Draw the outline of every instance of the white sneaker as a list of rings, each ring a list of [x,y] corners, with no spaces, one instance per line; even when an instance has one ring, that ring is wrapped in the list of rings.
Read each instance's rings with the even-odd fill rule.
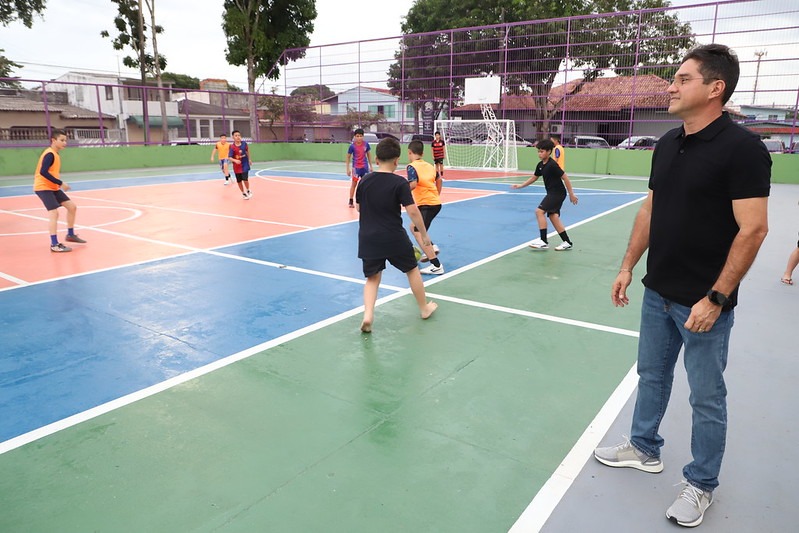
[[[569,250],[573,248],[573,246],[571,243],[567,242],[564,241],[563,243],[553,249],[557,250],[555,251],[560,251]]]
[[[438,267],[432,265],[420,270],[420,274],[435,275],[439,275],[444,274],[445,271],[443,265]]]
[[[440,251],[438,245],[433,244],[433,249],[436,254],[438,254]]]
[[[529,247],[538,250],[544,250],[548,249],[548,243],[544,242],[541,238],[537,238],[529,243]]]
[[[425,253],[422,253],[418,260],[418,262],[429,262],[429,258],[427,257]]]
[[[251,190],[249,188],[247,191],[247,195],[250,199],[253,195],[253,194]]]
[[[243,195],[242,195],[244,200],[248,200],[251,198],[246,194],[248,193],[243,193]]]
[[[229,179],[226,179],[223,184],[225,186],[229,185],[229,181],[230,183]]]

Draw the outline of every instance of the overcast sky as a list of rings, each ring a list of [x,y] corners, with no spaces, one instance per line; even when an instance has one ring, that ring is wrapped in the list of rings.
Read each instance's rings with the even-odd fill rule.
[[[32,30],[16,21],[7,27],[0,26],[0,48],[5,49],[5,56],[25,67],[14,71],[17,76],[34,79],[53,79],[70,70],[116,72],[137,77],[139,72],[126,69],[122,64],[122,58],[130,53],[114,51],[110,39],[100,37],[100,31],[107,30],[113,35],[113,20],[116,15],[116,6],[109,0],[49,0],[43,18],[35,18]],[[247,87],[246,67],[229,66],[225,58],[226,42],[221,26],[223,0],[155,0],[156,22],[165,29],[158,39],[159,50],[168,60],[167,71],[200,78],[221,78],[243,89]],[[315,29],[311,37],[311,45],[321,45],[401,35],[402,20],[415,0],[381,0],[374,2],[359,0],[316,0],[318,15],[314,23]]]
[[[0,28],[0,45],[8,58],[24,66],[13,73],[23,78],[42,80],[54,79],[70,70],[94,71],[138,77],[138,73],[122,66],[122,58],[129,54],[113,50],[111,40],[99,37],[102,30],[112,30],[116,9],[111,0],[49,0],[43,18],[35,18],[32,30],[17,22]],[[796,68],[773,61],[779,58],[797,57],[794,50],[798,42],[799,12],[797,0],[762,0],[723,7],[722,11],[729,19],[717,29],[721,34],[719,41],[736,47],[742,62],[742,79],[738,89],[751,90],[754,67],[754,50],[769,50],[760,73],[760,90],[774,88],[795,90]],[[247,87],[246,68],[228,65],[225,56],[226,42],[221,28],[222,0],[156,0],[156,19],[165,31],[159,38],[159,50],[168,60],[167,71],[200,78],[221,78],[243,89]],[[402,21],[415,0],[316,0],[318,14],[310,44],[314,46],[400,36]],[[763,13],[780,13],[780,23],[794,30],[757,34],[758,43],[748,43],[747,31],[764,24],[757,16]],[[692,19],[703,18],[705,25],[695,21],[694,30],[700,33],[712,30],[712,7],[690,10]],[[772,96],[784,104],[794,103],[796,95],[792,92]],[[672,6],[707,4],[708,0],[672,0]],[[730,36],[727,32],[733,25],[743,32]],[[710,42],[706,32],[699,42]],[[280,84],[268,80],[267,86]]]

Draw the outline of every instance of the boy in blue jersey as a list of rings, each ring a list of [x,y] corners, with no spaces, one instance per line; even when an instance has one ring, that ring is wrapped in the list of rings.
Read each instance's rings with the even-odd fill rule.
[[[349,200],[348,204],[350,208],[355,208],[353,200],[356,187],[360,179],[373,169],[370,151],[370,147],[369,143],[364,141],[364,130],[360,128],[355,130],[353,141],[349,147],[347,154],[346,165],[346,169],[347,175],[351,177],[351,184],[349,194]]]

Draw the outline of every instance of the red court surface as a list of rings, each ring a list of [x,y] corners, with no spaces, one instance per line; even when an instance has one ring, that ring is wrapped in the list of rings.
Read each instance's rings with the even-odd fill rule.
[[[0,289],[173,256],[202,249],[209,249],[357,220],[359,213],[345,204],[350,183],[340,180],[256,176],[250,179],[253,198],[245,201],[235,184],[225,186],[218,180],[86,190],[80,187],[68,193],[78,206],[76,232],[89,243],[71,245],[73,253],[56,254],[49,251],[46,213],[36,195],[0,198]],[[489,195],[491,191],[445,190],[442,199],[444,203]],[[60,210],[59,238],[63,241],[66,227],[66,211]]]

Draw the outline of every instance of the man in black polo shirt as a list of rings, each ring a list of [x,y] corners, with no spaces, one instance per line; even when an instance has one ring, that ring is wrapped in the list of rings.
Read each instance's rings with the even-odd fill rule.
[[[614,447],[597,448],[593,454],[601,463],[615,467],[629,467],[656,474],[664,469],[659,454],[664,441],[658,432],[671,392],[674,368],[681,347],[691,392],[692,420],[691,448],[693,460],[683,468],[685,487],[665,515],[681,526],[698,526],[713,500],[725,446],[727,423],[726,389],[723,376],[740,280],[750,267],[766,235],[771,161],[767,150],[757,135],[733,123],[723,108],[737,86],[739,71],[737,56],[726,46],[714,44],[698,47],[686,55],[669,88],[669,113],[681,117],[684,125],[661,136],[653,155],[648,195],[636,216],[630,240],[610,296],[614,305],[623,306],[630,303],[625,291],[631,282],[633,268],[648,248],[638,353],[638,391],[629,441]]]

